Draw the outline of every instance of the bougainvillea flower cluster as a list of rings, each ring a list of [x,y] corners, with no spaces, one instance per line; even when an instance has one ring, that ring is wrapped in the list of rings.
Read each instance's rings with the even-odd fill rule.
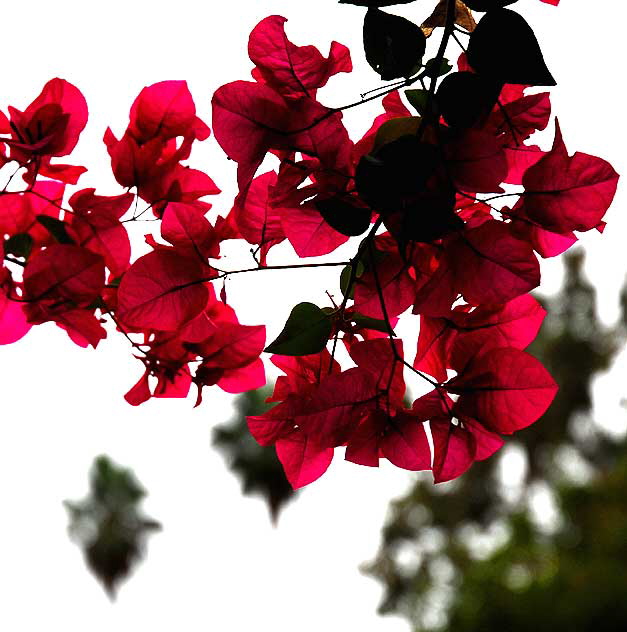
[[[535,422],[550,404],[558,387],[541,363],[525,351],[538,332],[546,313],[530,292],[540,284],[539,257],[555,257],[576,242],[578,232],[604,229],[604,216],[614,196],[619,176],[603,158],[568,151],[556,120],[553,147],[542,151],[531,136],[550,125],[550,94],[530,88],[555,84],[530,26],[504,2],[441,1],[422,27],[380,9],[394,2],[346,2],[366,7],[364,43],[367,62],[393,86],[343,107],[327,107],[318,100],[318,90],[353,68],[348,48],[333,41],[326,57],[315,46],[297,46],[288,39],[283,16],[269,16],[252,29],[248,47],[253,81],[237,80],[218,89],[212,98],[214,138],[237,165],[238,194],[225,217],[208,215],[212,205],[204,199],[220,190],[204,171],[187,165],[193,145],[210,137],[184,81],[164,81],[143,89],[131,107],[128,127],[119,138],[108,128],[103,138],[120,191],[106,196],[92,188],[67,191],[87,169],[52,161],[72,152],[87,121],[87,106],[76,86],[54,78],[23,112],[11,107],[0,119],[3,166],[14,162],[27,187],[5,187],[0,196],[4,257],[0,302],[0,344],[16,342],[35,324],[53,321],[78,345],[95,347],[107,336],[106,322],[127,338],[141,367],[138,381],[124,397],[134,406],[154,397],[186,397],[194,386],[198,406],[205,387],[216,385],[233,394],[264,385],[263,351],[280,370],[267,413],[247,418],[251,433],[261,445],[274,446],[292,486],[301,487],[323,475],[339,447],[348,461],[374,467],[383,458],[407,470],[431,470],[436,482],[451,480],[501,447],[505,437]],[[295,306],[278,337],[268,345],[263,325],[241,324],[227,299],[224,283],[230,274],[320,265],[339,266],[341,295],[322,306],[307,302]],[[383,95],[382,109],[365,135],[354,143],[343,124],[342,111]],[[254,247],[255,266],[237,271],[220,269],[221,243],[228,238]],[[160,231],[146,237],[150,252],[135,258],[126,226],[148,212]],[[453,29],[464,32],[469,41],[453,72],[444,57]],[[417,346],[404,344],[394,330],[400,318],[413,319],[419,332]],[[307,262],[307,258],[328,255],[353,238],[355,255],[344,261]],[[296,259],[268,267],[268,253],[281,242],[290,243]],[[443,32],[436,56],[425,61],[429,36]],[[425,393],[413,400],[405,384],[408,377],[423,384]],[[471,10],[486,11],[477,24]],[[350,361],[340,365],[340,347]],[[273,160],[273,171],[259,168]]]

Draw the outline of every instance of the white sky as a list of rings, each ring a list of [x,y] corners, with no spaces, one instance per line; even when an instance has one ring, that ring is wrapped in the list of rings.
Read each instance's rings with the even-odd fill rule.
[[[61,330],[52,325],[34,328],[23,341],[2,348],[0,370],[5,414],[0,429],[0,479],[3,514],[0,524],[0,629],[22,632],[41,629],[100,632],[133,629],[235,632],[241,630],[317,632],[321,629],[402,632],[409,628],[401,618],[375,616],[380,585],[358,573],[357,565],[375,554],[389,499],[402,493],[413,476],[389,466],[374,470],[343,462],[339,454],[329,472],[283,512],[277,530],[271,528],[263,502],[240,496],[238,484],[210,443],[210,428],[230,416],[229,398],[216,389],[207,392],[202,407],[194,410],[191,401],[153,401],[134,409],[121,398],[142,371],[122,337],[111,336],[96,352],[75,347]],[[362,58],[360,34],[363,10],[327,0],[306,3],[283,0],[211,2],[142,0],[93,3],[75,0],[34,0],[25,7],[14,2],[3,6],[2,106],[26,107],[48,79],[58,75],[77,85],[87,97],[91,116],[74,160],[91,168],[79,184],[97,187],[100,194],[118,194],[101,138],[107,124],[120,134],[126,126],[130,104],[142,87],[164,79],[188,79],[200,116],[210,123],[210,95],[223,82],[248,78],[251,65],[245,52],[248,33],[261,18],[276,13],[288,16],[287,33],[296,44],[316,43],[325,55],[332,38],[350,46],[357,72],[338,76],[319,97],[330,106],[349,102],[378,82]],[[595,0],[593,13],[588,2],[564,0],[558,9],[534,0],[521,0],[516,6],[534,27],[558,86],[553,92],[554,111],[558,113],[567,147],[607,158],[620,173],[626,173],[623,81],[616,76],[623,69],[625,9],[615,0]],[[106,452],[117,462],[133,468],[150,493],[145,509],[166,527],[150,540],[148,557],[112,606],[85,568],[79,551],[67,538],[63,499],[83,497],[92,458]],[[267,323],[269,340],[278,333],[291,306],[303,299],[322,302],[326,287],[336,290],[335,272],[318,270],[305,282],[299,277],[267,272],[231,283],[228,294],[245,324]],[[607,218],[609,225],[603,238],[595,232],[586,239],[588,274],[599,290],[603,318],[610,323],[617,315],[617,288],[626,270],[622,208],[625,199],[621,190]],[[234,190],[234,169],[211,139],[189,163],[207,171],[224,191],[215,208],[228,211]],[[601,382],[605,416],[626,415],[617,405],[625,390],[619,376]],[[377,108],[354,109],[345,119],[355,138],[366,129]],[[548,293],[558,286],[560,263],[550,263],[543,287]],[[408,16],[430,1],[395,9]]]

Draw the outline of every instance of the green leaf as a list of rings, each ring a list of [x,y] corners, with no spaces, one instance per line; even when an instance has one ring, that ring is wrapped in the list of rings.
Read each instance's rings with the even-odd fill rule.
[[[352,316],[352,321],[358,326],[373,330],[378,331],[385,333],[389,333],[389,328],[385,320],[372,318],[356,312]]]
[[[434,58],[426,62],[424,72],[427,77],[433,78],[437,78],[448,73],[452,68],[452,66],[448,60],[449,59],[442,59],[439,65],[436,63],[438,59]]]
[[[27,233],[20,233],[12,236],[4,242],[4,249],[5,253],[26,259],[28,258],[31,252],[33,241],[32,237]]]
[[[424,89],[409,89],[405,91],[405,95],[411,106],[415,108],[418,113],[422,116],[424,113],[428,100],[428,91]]]
[[[376,133],[372,152],[376,156],[376,152],[384,146],[404,136],[413,135],[415,136],[420,128],[422,118],[414,116],[412,117],[397,117],[384,122],[379,128]],[[376,161],[376,157],[371,156],[370,159]]]
[[[322,351],[325,347],[331,333],[332,327],[331,319],[324,311],[314,304],[303,302],[293,308],[283,329],[279,335],[271,344],[266,347],[265,352],[293,356],[309,355]]]
[[[58,243],[65,244],[75,244],[75,241],[71,238],[67,232],[65,223],[61,220],[45,215],[37,215],[36,218],[39,223],[55,238]]]
[[[344,297],[348,293],[352,267],[353,266],[349,265],[342,269],[340,277],[340,288]],[[365,268],[363,264],[360,260],[357,264],[355,278],[359,278],[363,273]],[[350,290],[349,297],[351,300],[354,296],[354,283]]]

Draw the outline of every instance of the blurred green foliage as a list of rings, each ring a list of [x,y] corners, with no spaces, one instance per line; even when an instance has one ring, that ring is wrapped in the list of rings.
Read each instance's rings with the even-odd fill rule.
[[[594,376],[609,368],[625,337],[627,292],[622,292],[623,316],[613,328],[604,328],[597,317],[595,290],[583,276],[583,255],[576,252],[565,259],[566,275],[559,295],[543,302],[549,313],[539,335],[529,350],[545,364],[561,388],[548,412],[540,420],[511,439],[500,455],[476,464],[458,480],[434,487],[429,477],[420,477],[406,495],[392,503],[377,558],[363,567],[366,572],[382,581],[385,590],[379,610],[404,615],[416,631],[437,630],[461,632],[578,631],[627,630],[627,446],[623,437],[609,434],[593,421],[591,387]]]
[[[147,537],[151,532],[162,529],[159,523],[143,515],[140,506],[146,493],[131,470],[117,466],[104,454],[95,459],[90,472],[89,492],[86,498],[78,502],[64,501],[70,518],[69,533],[83,551],[86,563],[91,571],[101,583],[111,598],[115,597],[119,585],[143,557]]]
[[[562,524],[552,536],[538,537],[527,515],[523,512],[510,516],[511,535],[509,541],[488,558],[468,566],[454,600],[447,629],[459,631],[473,630],[544,631],[621,631],[627,629],[627,455],[623,456],[609,471],[600,473],[590,485],[561,485],[556,490],[562,516]]]
[[[272,392],[271,384],[259,389],[241,394],[234,400],[235,414],[227,423],[215,427],[213,431],[213,443],[223,454],[230,468],[240,481],[243,493],[260,495],[267,504],[272,520],[276,524],[279,513],[287,503],[293,499],[296,495],[286,478],[282,467],[273,449],[260,446],[251,435],[246,424],[246,416],[260,415],[272,406],[265,401]]]

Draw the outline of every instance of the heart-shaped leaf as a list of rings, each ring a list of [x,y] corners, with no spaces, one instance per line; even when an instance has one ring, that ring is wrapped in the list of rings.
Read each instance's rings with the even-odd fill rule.
[[[463,129],[471,127],[483,118],[488,116],[497,100],[499,91],[499,87],[485,78],[481,75],[469,72],[454,72],[445,77],[438,88],[436,96],[441,115],[450,126]]]
[[[283,329],[279,335],[264,351],[281,355],[297,356],[314,354],[323,350],[330,336],[332,327],[331,318],[324,311],[314,304],[304,301],[293,308]]]
[[[472,68],[479,73],[502,83],[544,86],[557,85],[545,63],[540,47],[533,31],[524,18],[517,13],[508,9],[498,9],[487,13],[480,21],[470,37],[467,52],[467,59]]]
[[[366,58],[371,67],[379,74],[384,81],[402,77],[409,77],[416,71],[420,64],[425,51],[426,43],[426,37],[422,31],[417,25],[402,17],[386,13],[375,8],[369,8],[365,17],[363,31],[363,39]]]

